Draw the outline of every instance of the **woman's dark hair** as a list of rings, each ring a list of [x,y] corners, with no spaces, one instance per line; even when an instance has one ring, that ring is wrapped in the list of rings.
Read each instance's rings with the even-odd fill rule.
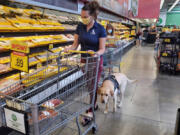
[[[87,3],[86,3],[82,9],[82,10],[89,11],[89,14],[95,18],[96,20],[99,12],[99,9],[100,7],[98,2],[94,1],[91,2]]]
[[[106,29],[107,34],[113,36],[114,34],[114,28],[111,24],[107,24]],[[108,29],[112,29],[112,33],[110,33],[112,34],[108,33]]]

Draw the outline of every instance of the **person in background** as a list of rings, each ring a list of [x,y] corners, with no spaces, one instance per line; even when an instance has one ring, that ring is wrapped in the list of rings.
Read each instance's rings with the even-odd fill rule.
[[[100,56],[99,70],[98,75],[98,82],[99,82],[103,66],[103,59],[102,55],[103,55],[105,51],[106,35],[106,31],[103,26],[96,21],[99,11],[99,4],[95,0],[84,5],[83,9],[82,7],[81,16],[82,22],[78,24],[74,37],[74,41],[73,45],[65,49],[64,51],[73,50],[77,49],[80,43],[81,45],[81,51],[90,51],[96,53],[92,56]],[[97,87],[96,92],[94,106],[95,111],[97,108],[98,110],[98,107],[96,103],[97,99],[97,92],[98,88]],[[90,117],[93,117],[92,110],[92,108],[88,110],[86,115]],[[90,102],[92,102],[92,95],[90,95]],[[83,57],[87,57],[87,55],[82,54],[81,56]]]
[[[141,29],[139,29],[136,35],[136,46],[140,46],[141,44],[142,34]]]
[[[114,38],[114,28],[111,24],[107,24],[106,28],[107,38]]]

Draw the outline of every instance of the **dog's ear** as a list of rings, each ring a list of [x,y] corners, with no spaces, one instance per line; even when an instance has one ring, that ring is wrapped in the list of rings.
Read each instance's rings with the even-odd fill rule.
[[[102,87],[98,88],[97,93],[99,96],[101,93],[101,88]]]
[[[114,91],[112,90],[110,90],[110,95],[113,96],[114,96]]]

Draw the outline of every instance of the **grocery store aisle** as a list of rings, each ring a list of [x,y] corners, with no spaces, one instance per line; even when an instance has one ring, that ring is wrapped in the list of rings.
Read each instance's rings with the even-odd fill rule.
[[[99,126],[99,130],[97,134],[100,135],[110,135],[108,134],[115,135],[173,135],[176,116],[176,111],[179,105],[180,108],[180,78],[172,76],[164,75],[160,75],[156,73],[156,64],[153,57],[153,47],[139,47],[138,48],[134,47],[124,55],[123,59],[122,68],[122,72],[126,74],[129,78],[138,80],[137,84],[129,84],[125,93],[125,100],[122,109],[119,109],[117,113],[112,113],[111,108],[110,113],[106,115],[102,113],[103,109],[101,108],[97,113],[97,122]]]

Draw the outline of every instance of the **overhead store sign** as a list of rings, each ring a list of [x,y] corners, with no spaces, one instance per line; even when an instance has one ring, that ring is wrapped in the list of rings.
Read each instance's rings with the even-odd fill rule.
[[[32,0],[34,1],[46,4],[53,5],[54,6],[63,8],[73,10],[78,11],[78,0]]]
[[[146,19],[146,18],[151,19],[158,18],[159,16],[160,8],[160,4],[161,0],[139,0],[138,9],[138,14],[137,18],[141,18]]]
[[[129,11],[127,12],[131,12],[132,15],[130,16],[136,17],[138,14],[138,0],[129,0],[128,9]]]
[[[113,11],[121,15],[128,17],[128,0],[97,0],[101,6],[105,8]]]
[[[166,22],[166,12],[161,12],[159,16],[159,18],[157,24],[157,25],[164,26],[165,26]]]

